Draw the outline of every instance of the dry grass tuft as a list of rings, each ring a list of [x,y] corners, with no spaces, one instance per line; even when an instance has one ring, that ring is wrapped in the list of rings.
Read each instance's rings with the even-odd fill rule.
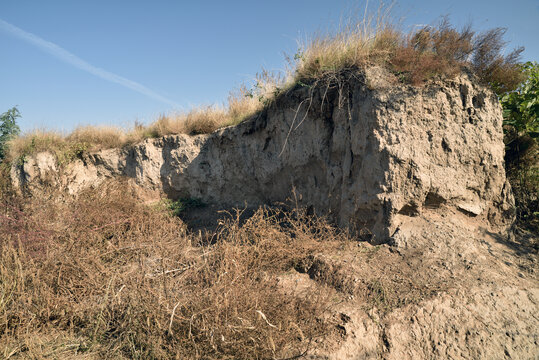
[[[173,114],[160,116],[158,120],[147,127],[140,126],[135,128],[135,133],[143,133],[137,137],[143,138],[150,137],[158,137],[167,135],[180,133],[192,135],[205,134],[211,133],[221,128],[238,124],[247,118],[255,114],[263,109],[285,85],[286,80],[278,75],[263,70],[256,78],[256,82],[253,88],[249,89],[244,85],[229,94],[228,103],[228,107],[210,106],[195,108],[186,113]]]
[[[350,20],[335,31],[315,36],[299,43],[299,50],[294,56],[295,63],[292,64],[297,80],[304,80],[323,77],[328,74],[355,67],[362,68],[371,64],[378,64],[388,61],[393,52],[400,46],[402,34],[390,24],[389,17],[390,8],[385,9],[380,8],[376,16],[367,15],[360,21]]]
[[[323,316],[331,302],[328,291],[311,292],[308,297],[286,293],[279,286],[278,276],[292,268],[299,260],[347,237],[321,220],[262,209],[240,226],[239,214],[232,214],[208,244],[200,237],[187,233],[181,221],[166,211],[141,204],[125,183],[109,183],[98,189],[88,190],[76,198],[67,198],[62,201],[50,201],[58,196],[54,191],[29,199],[20,198],[4,190],[1,199],[0,228],[9,230],[0,232],[0,342],[4,357],[39,357],[50,351],[49,356],[109,358],[235,358],[240,359],[285,357],[299,355],[308,349],[313,339],[327,334],[329,327]],[[32,338],[43,342],[39,347]]]
[[[67,163],[87,151],[95,151],[123,146],[127,141],[126,135],[120,128],[101,126],[99,127],[88,126],[84,127],[79,127],[67,136],[61,134],[53,131],[37,130],[12,139],[8,144],[8,150],[6,156],[7,162],[24,162],[26,157],[41,152],[49,152],[55,155],[60,165]]]
[[[100,126],[96,127],[92,126],[86,126],[84,127],[80,127],[76,129],[66,137],[66,141],[74,143],[87,144],[86,146],[91,147],[93,151],[106,148],[110,148],[121,147],[126,141],[124,132],[119,127],[105,126]]]
[[[29,133],[11,139],[8,143],[8,150],[6,156],[6,161],[13,161],[21,157],[44,151],[51,149],[63,147],[64,141],[63,135],[57,132],[41,130],[36,130]]]
[[[257,85],[252,89],[243,86],[230,94],[227,107],[217,106],[211,106],[195,108],[186,113],[180,113],[160,115],[156,121],[146,126],[136,122],[131,130],[126,131],[120,128],[103,126],[96,127],[92,126],[79,127],[70,134],[66,136],[60,133],[52,131],[37,130],[12,139],[9,143],[6,159],[7,162],[24,162],[24,158],[40,152],[48,151],[55,155],[60,165],[66,163],[88,151],[96,151],[113,148],[119,148],[136,143],[148,138],[154,138],[174,134],[183,134],[194,135],[211,133],[221,128],[238,124],[247,118],[262,110],[272,99],[281,84],[281,80],[264,72],[257,77]]]
[[[205,134],[210,133],[222,127],[226,126],[228,119],[227,112],[224,108],[208,106],[191,110],[189,113],[183,113],[165,116],[165,115],[160,116],[158,120],[147,127],[146,130],[150,132],[153,138],[172,134],[177,134],[181,133],[190,135]]]
[[[504,57],[503,53],[506,43],[503,39],[505,29],[497,28],[478,34],[471,30],[471,26],[467,26],[460,30],[455,29],[445,16],[436,26],[425,26],[408,34],[397,29],[392,23],[389,15],[390,8],[379,8],[377,16],[365,16],[362,20],[351,22],[334,32],[312,38],[300,45],[300,50],[294,57],[296,78],[301,81],[321,78],[344,70],[359,69],[374,65],[386,67],[395,73],[402,82],[418,86],[436,76],[449,78],[461,73],[466,68],[475,73],[482,82],[490,86],[498,93],[514,89],[522,79],[517,67],[520,54],[524,48],[518,48]]]

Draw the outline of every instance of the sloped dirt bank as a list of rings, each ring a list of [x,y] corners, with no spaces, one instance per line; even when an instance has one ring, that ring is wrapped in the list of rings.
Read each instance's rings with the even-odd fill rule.
[[[416,218],[411,235],[413,246],[398,248],[385,245],[373,247],[363,243],[355,248],[316,258],[303,274],[296,274],[296,283],[306,282],[330,284],[349,296],[334,309],[333,318],[337,329],[333,338],[320,340],[309,359],[535,359],[539,353],[539,317],[537,313],[539,306],[539,285],[537,277],[537,253],[533,248],[509,238],[490,233],[483,228],[472,223],[462,214],[448,213],[444,216],[433,215],[429,220]]]
[[[238,126],[223,129],[209,135],[179,135],[147,140],[129,148],[108,150],[87,154],[67,167],[60,176],[51,154],[42,153],[12,168],[12,181],[21,188],[34,186],[46,178],[64,186],[73,193],[111,177],[122,176],[133,178],[143,187],[165,193],[170,198],[196,198],[206,203],[233,206],[256,206],[284,201],[293,195],[300,206],[311,207],[316,214],[328,214],[338,224],[358,231],[373,243],[383,243],[391,239],[405,223],[425,210],[447,205],[499,230],[505,228],[512,218],[513,199],[504,173],[501,108],[494,94],[489,90],[476,84],[465,75],[445,82],[433,82],[421,88],[396,84],[390,75],[374,67],[365,73],[346,72],[337,77],[310,84],[299,84],[278,97],[263,111]]]

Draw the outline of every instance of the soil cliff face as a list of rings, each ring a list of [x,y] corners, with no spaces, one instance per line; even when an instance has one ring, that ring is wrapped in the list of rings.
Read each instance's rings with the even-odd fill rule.
[[[208,135],[177,135],[148,140],[128,148],[107,150],[89,154],[67,166],[60,176],[54,175],[56,167],[50,155],[41,154],[12,169],[12,180],[20,186],[32,185],[49,173],[72,192],[114,176],[125,176],[133,178],[144,187],[165,192],[171,198],[187,197],[200,199],[205,202],[229,206],[258,205],[284,201],[295,192],[300,205],[310,207],[317,213],[330,215],[338,224],[358,230],[376,244],[392,238],[408,219],[421,214],[424,209],[452,208],[486,221],[493,226],[503,226],[511,216],[512,200],[504,172],[504,151],[501,108],[493,93],[464,76],[446,82],[434,82],[422,88],[394,84],[389,74],[373,67],[364,74],[348,74],[309,85],[297,86],[281,95],[266,109],[240,125],[223,129]]]

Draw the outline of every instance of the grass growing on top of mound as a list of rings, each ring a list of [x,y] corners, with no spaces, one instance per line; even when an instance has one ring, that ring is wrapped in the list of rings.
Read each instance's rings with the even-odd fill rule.
[[[67,163],[85,152],[125,147],[149,138],[155,138],[173,134],[187,134],[192,135],[212,133],[218,129],[238,124],[259,111],[269,102],[280,89],[281,79],[266,72],[257,75],[257,84],[251,90],[243,86],[230,93],[227,106],[210,106],[194,108],[188,112],[162,115],[155,121],[149,125],[136,124],[128,130],[112,126],[88,126],[80,127],[67,135],[58,132],[46,130],[35,130],[9,140],[7,146],[5,161],[11,163],[15,162],[24,163],[26,158],[42,151],[52,152],[56,156],[59,165]]]
[[[370,66],[383,66],[394,74],[397,82],[419,86],[433,78],[450,78],[465,71],[475,73],[481,82],[491,87],[498,95],[514,89],[523,80],[518,65],[519,56],[523,49],[519,48],[506,55],[503,53],[506,42],[502,39],[506,29],[498,28],[476,34],[469,26],[459,30],[452,26],[445,17],[434,26],[425,26],[408,33],[400,30],[390,21],[389,10],[380,9],[377,16],[366,16],[362,19],[350,22],[334,31],[315,36],[302,42],[293,58],[288,58],[291,67],[284,76],[264,72],[257,76],[256,84],[250,88],[244,86],[230,95],[227,106],[212,106],[196,108],[186,113],[162,115],[153,123],[148,126],[137,124],[129,131],[111,127],[83,127],[66,136],[52,132],[38,131],[13,139],[8,146],[7,160],[12,162],[45,150],[55,153],[60,163],[69,161],[84,152],[126,146],[145,139],[180,133],[193,135],[211,133],[226,126],[235,125],[248,118],[270,104],[278,95],[298,84],[312,86],[320,80],[337,75],[343,71],[359,71]]]
[[[515,88],[522,79],[518,66],[518,61],[523,48],[518,48],[504,56],[503,51],[506,43],[503,39],[505,28],[496,28],[480,33],[475,33],[470,26],[458,29],[451,25],[446,16],[435,25],[422,27],[409,33],[401,31],[389,21],[389,13],[380,10],[377,18],[369,17],[343,26],[336,31],[313,37],[303,42],[294,58],[295,62],[295,76],[298,80],[318,78],[347,69],[359,69],[374,65],[386,67],[396,75],[401,82],[418,86],[434,77],[449,78],[461,73],[466,69],[476,74],[483,83],[492,87],[497,93],[509,91]]]

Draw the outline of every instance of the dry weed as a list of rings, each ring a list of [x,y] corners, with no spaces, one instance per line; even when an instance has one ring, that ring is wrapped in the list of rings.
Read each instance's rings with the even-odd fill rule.
[[[44,151],[48,151],[51,149],[55,149],[63,147],[65,142],[64,137],[59,132],[40,130],[35,130],[21,136],[15,137],[8,142],[8,150],[6,156],[6,161],[9,162],[15,161],[21,157]]]
[[[86,146],[91,147],[92,152],[98,150],[105,148],[110,148],[121,147],[125,141],[125,135],[121,128],[109,126],[100,126],[96,127],[92,126],[86,126],[84,127],[79,127],[66,137],[66,141],[74,143],[87,144]]]
[[[92,126],[79,127],[67,136],[53,131],[37,130],[15,138],[8,143],[7,162],[24,162],[25,157],[46,151],[54,154],[60,165],[66,163],[88,151],[97,151],[112,148],[119,148],[136,143],[148,138],[154,138],[174,134],[183,134],[194,135],[211,133],[221,128],[237,124],[261,110],[273,96],[278,83],[267,76],[258,78],[256,87],[249,91],[244,85],[238,90],[230,93],[227,107],[215,106],[210,106],[195,108],[185,113],[173,113],[159,116],[157,120],[147,126],[136,122],[131,130],[126,131],[120,128],[103,126],[96,127]],[[262,85],[261,78],[267,81]]]
[[[393,71],[402,82],[409,83],[417,86],[436,76],[452,77],[462,72],[465,67],[476,73],[482,82],[490,86],[498,93],[508,91],[515,88],[522,79],[517,67],[520,54],[524,48],[518,48],[504,57],[503,52],[506,42],[502,39],[506,29],[496,28],[476,35],[469,25],[460,30],[455,29],[445,16],[436,26],[425,26],[408,34],[396,28],[389,15],[391,8],[381,6],[376,16],[365,15],[363,19],[349,22],[335,31],[304,41],[295,57],[295,74],[298,81],[317,79],[349,69],[362,69],[368,66],[377,65],[386,67]]]
[[[29,199],[2,197],[1,227],[0,247],[0,344],[12,357],[41,356],[31,338],[44,339],[43,349],[54,349],[54,354],[70,354],[65,356],[161,358],[275,358],[298,355],[309,349],[312,340],[327,333],[329,325],[323,321],[323,315],[331,303],[327,291],[313,292],[308,297],[285,294],[279,286],[278,275],[292,268],[294,263],[339,239],[338,232],[321,220],[262,209],[241,225],[237,213],[224,222],[208,245],[202,238],[187,233],[181,221],[167,212],[140,204],[125,183],[109,183],[100,188],[81,193],[76,199],[68,198],[58,201],[59,195],[53,192]]]
[[[389,18],[390,8],[380,7],[376,15],[365,15],[362,20],[358,21],[351,19],[335,31],[331,31],[300,42],[298,46],[299,50],[294,57],[295,63],[292,64],[297,80],[303,80],[322,77],[326,74],[338,72],[344,69],[364,67],[374,63],[383,63],[388,60],[391,55],[400,44],[402,36],[401,32],[395,29]]]

